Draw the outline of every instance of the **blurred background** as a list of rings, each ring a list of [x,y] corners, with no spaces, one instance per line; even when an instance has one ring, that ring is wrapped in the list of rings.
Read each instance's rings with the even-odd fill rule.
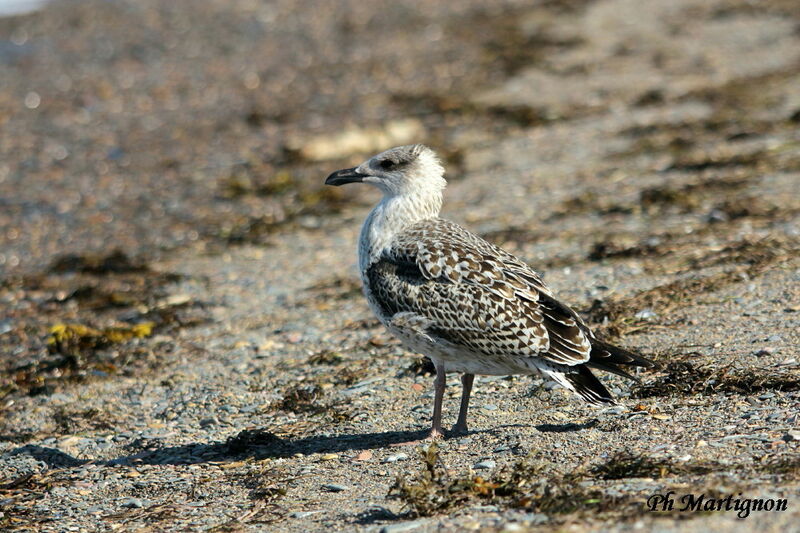
[[[37,12],[0,19],[0,103],[2,126],[0,272],[41,267],[58,254],[120,247],[130,254],[166,249],[199,240],[258,240],[267,229],[302,215],[319,216],[337,208],[342,192],[320,189],[335,160],[410,142],[433,142],[457,163],[458,153],[447,153],[450,136],[475,132],[496,134],[537,119],[529,108],[491,110],[469,100],[476,88],[505,79],[539,56],[571,46],[572,36],[539,36],[535,15],[528,30],[517,27],[516,18],[531,9],[527,2],[263,2],[54,1]],[[15,0],[4,4],[5,11],[44,3]],[[568,13],[582,2],[558,2],[556,12]]]
[[[286,223],[319,224],[317,218],[340,208],[344,191],[321,189],[322,178],[339,163],[397,144],[427,142],[442,152],[454,176],[463,170],[465,150],[538,125],[637,107],[712,103],[725,115],[700,133],[745,138],[772,119],[796,126],[800,101],[794,84],[800,48],[796,39],[798,6],[791,0],[688,2],[592,2],[584,0],[417,2],[224,1],[79,1],[3,0],[0,9],[0,185],[0,273],[42,268],[60,254],[121,248],[128,254],[154,253],[190,243],[262,242],[273,228]],[[664,142],[677,148],[701,142],[690,131]],[[739,100],[760,113],[745,118]],[[755,80],[745,89],[730,86],[742,79]]]

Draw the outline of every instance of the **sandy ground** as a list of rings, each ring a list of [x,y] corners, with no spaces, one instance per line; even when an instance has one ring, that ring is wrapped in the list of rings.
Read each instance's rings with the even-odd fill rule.
[[[793,531],[800,522],[800,196],[800,10],[794,1],[623,0],[516,2],[240,2],[55,2],[37,13],[0,20],[0,527],[6,530],[298,531],[536,531],[540,530]],[[324,177],[388,144],[424,141],[442,154],[449,175],[444,214],[531,262],[563,299],[582,311],[598,332],[661,363],[636,385],[610,375],[602,378],[621,399],[620,406],[598,409],[543,381],[526,377],[478,377],[468,435],[441,440],[436,447],[403,444],[420,438],[430,423],[432,375],[423,361],[390,338],[371,315],[359,291],[354,259],[358,229],[378,193],[365,188],[325,189]],[[735,511],[679,511],[683,495],[786,500],[786,511],[754,511],[744,519]],[[673,490],[677,496],[673,511],[651,512],[647,498]],[[445,401],[445,421],[454,423],[460,387],[453,374]]]

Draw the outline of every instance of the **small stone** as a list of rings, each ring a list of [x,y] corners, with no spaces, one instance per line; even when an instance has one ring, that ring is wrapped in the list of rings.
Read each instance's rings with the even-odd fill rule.
[[[328,461],[335,460],[339,458],[339,455],[334,453],[327,453],[329,454],[325,454],[320,457],[320,460],[324,461]]]
[[[414,530],[421,527],[427,523],[427,520],[413,520],[415,521],[402,522],[383,526],[380,531],[380,533],[400,533]]]
[[[754,355],[758,357],[770,355],[774,354],[776,350],[774,348],[770,347],[766,347],[761,349],[754,352],[753,353]]]
[[[496,461],[489,459],[487,460],[481,461],[477,463],[472,467],[477,470],[486,469],[494,469],[496,466]]]
[[[218,424],[218,420],[214,417],[208,417],[210,418],[205,418],[200,421],[200,428],[204,428]]]
[[[348,490],[348,487],[342,485],[336,484],[324,484],[323,483],[322,488],[331,492],[342,492]]]
[[[400,461],[403,461],[408,459],[408,455],[405,453],[397,453],[399,454],[394,454],[387,457],[381,462],[384,463],[392,463]]]
[[[137,498],[124,498],[121,503],[121,507],[128,508],[140,508],[144,507],[144,500]]]
[[[783,337],[779,335],[771,335],[764,339],[768,342],[773,342],[773,343],[777,342],[781,342],[783,341]]]
[[[297,512],[292,512],[289,516],[292,518],[304,518],[309,516],[321,512],[319,511],[295,511]]]
[[[549,520],[548,516],[542,513],[528,513],[521,518],[523,522],[535,525],[542,524]]]
[[[636,313],[634,317],[639,320],[650,320],[656,318],[657,314],[650,308],[646,308]]]
[[[357,455],[354,459],[354,460],[359,461],[366,461],[372,458],[373,454],[370,450],[365,450],[357,454]]]
[[[710,223],[717,223],[729,221],[729,217],[727,213],[719,209],[712,209],[707,216],[707,221]]]
[[[482,409],[488,411],[495,411],[498,409],[497,405],[493,404],[486,404],[482,406]]]

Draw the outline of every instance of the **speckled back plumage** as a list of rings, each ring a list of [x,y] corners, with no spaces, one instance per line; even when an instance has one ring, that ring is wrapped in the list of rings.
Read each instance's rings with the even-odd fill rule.
[[[367,274],[368,294],[387,322],[396,314],[411,312],[430,320],[429,333],[453,346],[464,348],[465,354],[474,353],[493,359],[502,366],[508,366],[509,373],[519,369],[521,358],[531,358],[530,363],[535,366],[537,357],[553,363],[573,365],[588,361],[591,348],[588,331],[580,327],[578,319],[555,302],[545,284],[535,272],[516,258],[451,222],[436,218],[414,224],[398,235],[378,261],[371,265]]]

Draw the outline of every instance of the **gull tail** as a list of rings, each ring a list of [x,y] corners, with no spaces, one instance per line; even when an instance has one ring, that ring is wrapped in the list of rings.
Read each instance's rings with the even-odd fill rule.
[[[642,356],[630,351],[593,338],[591,341],[592,348],[590,354],[590,359],[585,364],[586,366],[616,374],[634,381],[638,383],[638,379],[619,367],[622,366],[627,366],[647,368],[652,368],[656,366],[654,362]]]
[[[589,368],[585,365],[579,365],[574,372],[566,374],[565,377],[573,390],[588,402],[597,405],[614,405],[616,402],[612,395],[600,381],[594,376]]]
[[[539,367],[539,371],[546,377],[566,388],[575,392],[590,403],[597,405],[610,404],[612,405],[616,403],[611,394],[598,379],[594,376],[589,368],[585,364],[575,366],[557,365]]]
[[[588,402],[597,405],[612,405],[616,404],[612,395],[591,371],[591,368],[610,372],[638,382],[640,381],[619,366],[627,366],[649,368],[656,367],[655,363],[644,357],[627,350],[593,338],[591,340],[592,348],[589,361],[584,364],[573,367],[567,372],[563,374],[563,380],[567,382],[568,386]]]

